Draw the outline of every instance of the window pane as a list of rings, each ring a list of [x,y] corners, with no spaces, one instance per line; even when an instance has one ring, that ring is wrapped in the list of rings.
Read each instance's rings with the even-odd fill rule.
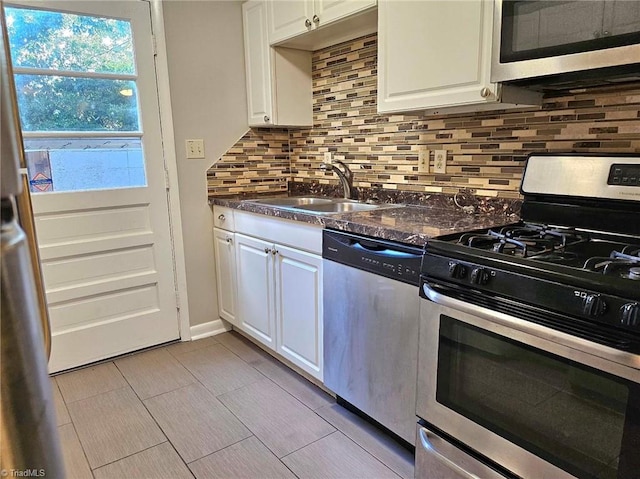
[[[74,138],[34,139],[25,139],[25,148],[30,184],[31,193],[60,192],[146,186],[146,181],[142,146],[139,138]]]
[[[17,95],[23,131],[139,131],[136,84],[132,81],[65,77],[41,75],[21,75],[15,75]]]
[[[105,18],[48,11],[9,7],[5,9],[12,57],[14,67],[26,67],[72,71],[129,74],[135,74],[135,66],[131,27],[128,21]]]

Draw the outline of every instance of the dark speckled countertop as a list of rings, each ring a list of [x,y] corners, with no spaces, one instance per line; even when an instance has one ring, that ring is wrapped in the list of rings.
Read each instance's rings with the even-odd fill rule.
[[[459,208],[440,201],[434,201],[431,206],[428,202],[419,206],[409,205],[387,205],[383,208],[368,211],[323,215],[305,213],[252,203],[240,199],[212,198],[210,204],[228,207],[244,211],[314,224],[329,228],[410,244],[422,246],[428,238],[478,229],[500,226],[518,221],[518,216],[512,213],[512,204],[508,207],[487,209],[476,208],[477,213],[469,214]]]

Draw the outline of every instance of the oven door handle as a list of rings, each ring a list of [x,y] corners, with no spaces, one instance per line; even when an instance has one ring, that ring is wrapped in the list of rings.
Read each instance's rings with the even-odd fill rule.
[[[419,435],[422,446],[427,451],[440,462],[447,467],[453,470],[460,479],[481,479],[477,476],[467,471],[454,462],[436,449],[432,442],[433,439],[437,439],[437,436],[431,434],[428,430],[423,427],[421,427],[419,431]]]
[[[637,382],[637,375],[640,368],[640,356],[622,351],[616,350],[600,344],[564,333],[560,331],[552,330],[544,326],[480,306],[451,297],[436,290],[425,281],[422,285],[422,289],[426,297],[434,303],[451,308],[489,322],[523,332],[537,338],[613,362],[626,368],[632,368],[632,370],[623,371],[616,368],[607,372],[625,377],[635,377]]]

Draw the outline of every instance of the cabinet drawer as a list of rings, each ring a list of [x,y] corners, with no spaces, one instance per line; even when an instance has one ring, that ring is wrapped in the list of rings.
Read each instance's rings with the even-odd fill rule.
[[[317,254],[321,254],[322,250],[322,226],[307,224],[301,222],[251,213],[243,211],[236,211],[235,220],[235,231],[244,234],[260,238],[265,241],[287,246]]]
[[[213,210],[214,218],[214,226],[228,231],[235,231],[234,210],[230,208],[226,207],[218,206],[214,206]]]

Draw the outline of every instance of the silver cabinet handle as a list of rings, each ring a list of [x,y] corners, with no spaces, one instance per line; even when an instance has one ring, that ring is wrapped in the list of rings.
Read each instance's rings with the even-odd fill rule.
[[[233,239],[230,237],[229,236],[226,240],[226,241],[228,244],[232,244],[233,243]]]
[[[270,117],[267,115],[265,115],[264,118],[263,117],[265,123],[268,123],[270,121]]]
[[[225,221],[226,218],[224,214],[220,214],[218,217],[219,220],[221,221]]]
[[[272,249],[271,252],[273,256],[274,254],[274,256],[279,253],[279,251],[275,249]]]
[[[440,462],[451,469],[462,479],[481,479],[477,476],[467,471],[442,454],[435,448],[430,439],[432,435],[426,428],[420,428],[419,434],[422,447],[426,450],[435,458]]]
[[[482,98],[486,98],[490,96],[491,95],[491,91],[489,88],[485,87],[481,89],[480,94]]]
[[[265,246],[264,251],[267,255],[268,254],[270,253],[271,249],[266,247]]]
[[[306,19],[305,21],[305,25],[307,28],[311,27],[312,23],[309,19]]]
[[[318,24],[320,20],[318,15],[314,15],[313,18],[313,22],[317,24]]]
[[[604,31],[603,34],[603,36],[610,36],[610,32],[608,31]]]

